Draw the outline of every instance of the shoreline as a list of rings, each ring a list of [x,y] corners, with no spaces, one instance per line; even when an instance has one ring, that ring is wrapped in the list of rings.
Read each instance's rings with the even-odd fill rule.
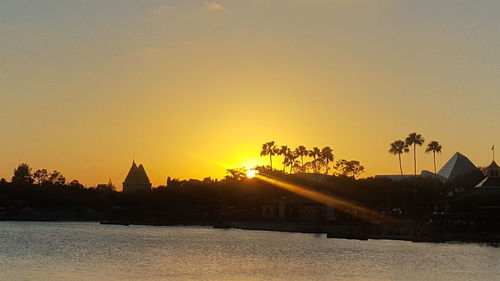
[[[464,243],[495,244],[500,243],[500,233],[439,233],[431,235],[417,235],[405,234],[383,233],[366,233],[362,231],[363,227],[358,225],[327,225],[315,223],[303,222],[252,221],[187,221],[183,222],[175,221],[152,222],[132,220],[111,220],[89,219],[2,219],[1,222],[87,222],[98,223],[104,225],[117,225],[128,226],[132,225],[173,227],[192,226],[211,227],[215,229],[234,229],[296,233],[317,234],[324,234],[327,238],[331,238],[355,240],[390,240],[431,243]]]

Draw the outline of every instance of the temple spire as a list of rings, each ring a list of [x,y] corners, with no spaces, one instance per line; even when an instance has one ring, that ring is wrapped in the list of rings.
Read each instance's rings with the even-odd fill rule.
[[[132,165],[123,183],[123,192],[134,191],[146,191],[151,190],[151,183],[142,164],[137,165],[135,162],[135,158],[134,156]]]

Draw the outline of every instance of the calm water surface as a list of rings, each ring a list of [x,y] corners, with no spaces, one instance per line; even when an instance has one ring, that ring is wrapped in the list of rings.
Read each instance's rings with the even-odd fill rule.
[[[162,227],[101,225],[97,223],[0,222],[0,280],[189,280],[427,280],[500,280],[500,248],[473,244],[431,244],[381,240],[358,241],[354,240],[328,239],[322,235],[235,230],[222,230],[199,227]]]

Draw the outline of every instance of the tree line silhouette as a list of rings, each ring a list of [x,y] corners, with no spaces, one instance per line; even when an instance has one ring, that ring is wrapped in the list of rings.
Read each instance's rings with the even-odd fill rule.
[[[286,145],[277,146],[274,141],[270,141],[263,144],[260,154],[262,156],[269,156],[269,166],[259,168],[273,171],[273,156],[282,156],[282,172],[286,174],[286,169],[289,168],[289,174],[296,173],[320,173],[329,174],[331,168],[331,163],[334,163],[333,168],[337,171],[336,175],[351,177],[355,178],[364,172],[364,168],[359,161],[353,160],[340,159],[334,162],[335,157],[333,153],[333,149],[329,146],[326,146],[321,149],[316,146],[309,150],[305,146],[301,145],[295,148],[292,148]]]
[[[282,198],[289,196],[288,192],[264,181],[247,178],[238,171],[221,180],[208,178],[201,180],[192,179],[182,180],[169,178],[166,185],[157,187],[148,192],[125,193],[115,191],[111,183],[99,187],[85,187],[76,180],[70,182],[64,181],[61,173],[54,173],[57,180],[46,179],[40,182],[27,164],[22,164],[15,168],[11,183],[4,179],[0,183],[0,219],[19,220],[110,220],[117,219],[151,223],[175,222],[180,223],[207,223],[220,220],[260,220],[262,215],[262,205],[266,202],[276,202]],[[325,193],[343,197],[383,213],[410,218],[425,217],[429,218],[434,210],[434,202],[445,199],[450,191],[471,189],[484,176],[480,173],[465,176],[446,183],[427,177],[394,181],[384,178],[375,178],[357,179],[351,176],[335,176],[319,174],[284,173],[280,170],[269,171],[273,176]]]
[[[77,179],[67,182],[66,179],[60,171],[54,170],[51,172],[44,168],[42,169],[38,169],[33,172],[33,170],[27,163],[22,163],[14,170],[12,179],[12,183],[16,185],[31,185],[33,184],[39,186],[65,186],[79,188],[85,188]]]
[[[77,180],[67,181],[63,174],[56,170],[50,172],[46,169],[33,170],[28,164],[23,163],[14,169],[12,178],[10,182],[5,179],[0,180],[0,219],[117,219],[123,218],[152,222],[158,221],[199,222],[226,219],[259,220],[262,214],[261,206],[266,202],[275,202],[289,195],[287,191],[257,179],[248,179],[244,169],[229,169],[227,176],[220,180],[208,177],[202,180],[191,179],[183,180],[168,178],[166,185],[155,187],[150,192],[127,193],[117,192],[111,182],[93,187],[86,187]],[[307,149],[303,144],[295,148],[284,146],[279,147],[273,142],[267,142],[262,145],[261,155],[269,158],[269,165],[256,168],[275,177],[329,194],[338,195],[384,213],[409,218],[430,216],[434,210],[435,202],[446,199],[450,192],[461,190],[469,190],[484,177],[481,172],[463,176],[445,183],[439,180],[427,177],[421,177],[396,181],[375,178],[357,179],[364,168],[357,160],[336,159],[331,147]],[[399,140],[392,143],[390,152],[399,156],[425,143],[422,136],[417,134],[411,134],[405,141]],[[435,154],[440,152],[442,147],[436,140],[428,144],[426,151]],[[48,212],[52,215],[38,217],[32,214],[34,209],[39,213]],[[274,169],[273,162],[279,159],[279,169]]]

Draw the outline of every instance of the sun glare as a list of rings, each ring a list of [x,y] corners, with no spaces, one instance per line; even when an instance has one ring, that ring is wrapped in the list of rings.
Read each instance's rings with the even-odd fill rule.
[[[248,170],[246,173],[247,178],[254,178],[257,173],[258,175],[258,171],[256,170]]]

